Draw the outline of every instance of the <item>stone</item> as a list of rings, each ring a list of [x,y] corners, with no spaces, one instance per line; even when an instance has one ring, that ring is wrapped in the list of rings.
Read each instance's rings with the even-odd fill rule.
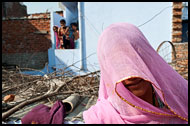
[[[5,103],[9,102],[14,101],[15,95],[13,94],[8,94],[10,95],[6,95],[3,100]]]

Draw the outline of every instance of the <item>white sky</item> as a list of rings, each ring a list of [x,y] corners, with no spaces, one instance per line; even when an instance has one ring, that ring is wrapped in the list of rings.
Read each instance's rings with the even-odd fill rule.
[[[47,11],[47,8],[49,13],[51,10],[56,11],[60,11],[61,10],[58,6],[58,2],[23,2],[23,4],[27,6],[27,12],[28,14],[37,13],[43,13]]]

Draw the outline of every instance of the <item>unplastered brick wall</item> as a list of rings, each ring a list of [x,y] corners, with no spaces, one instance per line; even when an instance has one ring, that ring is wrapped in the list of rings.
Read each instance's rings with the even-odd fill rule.
[[[36,19],[43,18],[50,18],[50,12],[46,12],[48,13],[36,13],[28,15],[28,19],[30,19],[33,18],[31,19],[38,18]],[[63,17],[63,11],[56,11],[56,13]]]
[[[175,48],[176,52],[176,59],[175,70],[186,79],[188,80],[188,44],[187,42],[185,43],[174,43]]]
[[[3,48],[2,52],[5,53],[21,53],[42,52],[46,51],[51,47],[50,36],[50,21],[49,19],[45,19],[41,18],[43,19],[26,19],[16,20],[18,19],[10,20],[12,19],[2,21],[2,36],[3,42],[2,46]]]
[[[173,23],[172,28],[172,41],[174,45],[176,52],[176,59],[174,59],[174,57],[173,56],[173,61],[175,60],[176,62],[175,66],[175,70],[186,79],[188,80],[188,42],[183,42],[182,44],[182,18],[181,20],[182,13],[182,9],[183,7],[182,2],[173,2],[173,14],[172,25]]]
[[[27,7],[25,5],[21,4],[23,2],[2,2],[2,17],[20,17],[27,16]]]
[[[16,18],[4,18],[2,21],[2,63],[17,65],[21,67],[27,67],[32,68],[39,69],[43,68],[46,62],[48,62],[48,50],[51,46],[50,33],[50,18],[49,13],[40,13],[42,14],[37,14],[34,16],[29,15],[28,17]]]
[[[172,26],[172,42],[181,42],[182,40],[182,18],[181,20],[182,12],[182,6],[183,8],[182,2],[173,2],[173,11]]]

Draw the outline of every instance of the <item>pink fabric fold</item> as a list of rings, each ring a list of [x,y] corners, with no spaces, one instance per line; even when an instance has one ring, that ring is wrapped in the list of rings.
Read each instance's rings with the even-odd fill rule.
[[[99,38],[97,50],[101,73],[101,78],[100,83],[98,100],[96,104],[82,114],[86,123],[111,124],[125,123],[126,124],[175,124],[188,123],[188,82],[165,62],[151,46],[148,41],[140,30],[135,26],[131,24],[127,23],[115,23],[106,28]],[[152,83],[153,87],[163,102],[163,103],[167,103],[170,109],[166,109],[158,108],[148,103],[137,97],[125,88],[121,82],[120,84],[121,79],[131,78],[129,77],[139,77],[149,81]],[[118,94],[127,101],[132,104],[141,108],[145,109],[146,111],[136,108],[132,106],[120,98]],[[116,90],[118,93],[117,95]]]

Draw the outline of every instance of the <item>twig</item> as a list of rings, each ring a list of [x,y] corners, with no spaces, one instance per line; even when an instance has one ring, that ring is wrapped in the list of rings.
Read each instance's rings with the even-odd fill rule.
[[[55,92],[48,94],[34,98],[23,102],[14,107],[6,112],[2,114],[2,120],[4,120],[11,115],[20,109],[29,104],[36,102],[45,98],[47,98],[55,95],[62,94],[71,94],[74,92],[63,92],[61,93]]]
[[[95,79],[94,74],[97,76],[100,71],[91,72],[87,74],[83,75],[77,75],[77,76],[72,73],[72,71],[66,71],[65,72],[66,68],[60,70],[60,74],[65,75],[67,74],[67,76],[58,76],[54,73],[47,74],[46,77],[36,76],[25,75],[20,73],[20,69],[18,68],[17,67],[16,71],[8,71],[4,69],[3,70],[3,82],[5,87],[7,87],[8,88],[4,89],[2,93],[6,93],[8,91],[15,89],[14,92],[18,93],[19,96],[22,96],[26,99],[20,103],[19,103],[12,108],[10,109],[6,112],[2,114],[2,119],[4,120],[17,111],[25,106],[38,101],[46,98],[49,99],[49,97],[54,96],[60,94],[64,95],[62,94],[68,95],[74,93],[78,93],[82,96],[89,96],[95,95],[96,97],[99,83],[98,85],[99,78]],[[57,79],[62,83],[58,84],[57,84],[51,79]],[[51,84],[52,84],[52,80],[54,84],[55,83],[55,86],[59,86],[54,90],[54,89]],[[93,82],[91,82],[93,78],[96,80],[92,83],[96,84],[95,86],[89,85]],[[93,77],[89,80],[89,75],[93,75],[90,77]],[[81,84],[77,82],[82,79]],[[74,66],[74,64],[73,64],[69,66]],[[6,79],[7,77],[11,79]],[[34,71],[38,71],[40,70],[36,70]],[[88,87],[85,86],[88,85]],[[41,82],[39,83],[36,82]]]

